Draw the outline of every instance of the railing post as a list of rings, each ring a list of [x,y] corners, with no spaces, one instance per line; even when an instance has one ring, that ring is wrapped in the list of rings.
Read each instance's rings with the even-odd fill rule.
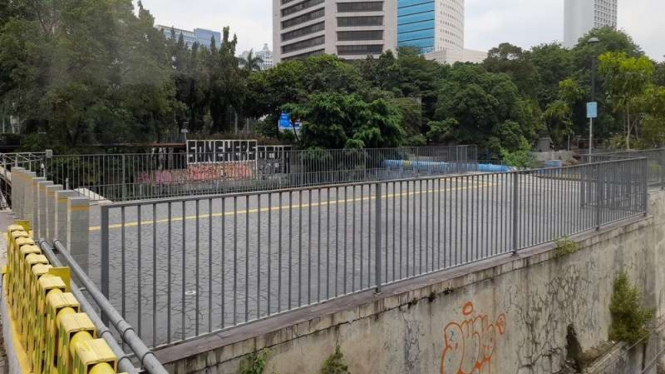
[[[601,174],[600,169],[602,164],[599,164],[594,167],[595,171],[596,185],[596,208],[595,212],[596,230],[599,231],[601,227],[601,220],[603,197],[603,187],[601,181]]]
[[[648,174],[649,172],[648,159],[646,159],[642,161],[643,177],[644,182],[643,189],[643,195],[642,199],[644,213],[645,217],[648,213],[648,201],[649,179]]]
[[[122,201],[126,201],[126,155],[123,154],[122,157],[122,193],[121,191],[122,197]]]
[[[580,171],[580,190],[581,196],[580,198],[581,208],[584,208],[586,206],[587,194],[588,184],[588,180],[589,162],[586,162],[581,166]]]
[[[660,152],[660,188],[661,190],[665,190],[665,149],[662,149],[657,152]]]
[[[382,265],[382,229],[381,217],[382,207],[382,186],[380,182],[375,184],[375,274],[376,294],[381,292],[382,277],[381,273]]]
[[[101,287],[102,293],[107,299],[109,296],[109,283],[110,275],[109,252],[109,206],[101,206]]]
[[[512,225],[513,247],[513,254],[516,255],[518,254],[519,245],[518,241],[519,219],[519,203],[518,205],[519,197],[519,172],[513,172],[513,187],[512,210]]]

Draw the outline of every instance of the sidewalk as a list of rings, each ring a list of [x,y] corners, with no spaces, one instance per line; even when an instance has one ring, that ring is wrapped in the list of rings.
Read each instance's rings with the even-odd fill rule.
[[[11,211],[6,210],[4,211],[0,211],[0,231],[3,231],[0,235],[0,267],[4,266],[6,262],[6,238],[5,233],[7,228],[13,221],[14,217]],[[6,354],[5,349],[4,338],[0,335],[0,374],[4,374],[8,373]],[[0,331],[2,331],[2,318],[0,318]]]

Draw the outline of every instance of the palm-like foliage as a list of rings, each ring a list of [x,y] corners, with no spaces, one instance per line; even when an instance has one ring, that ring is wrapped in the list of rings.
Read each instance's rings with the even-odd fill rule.
[[[239,64],[245,69],[251,71],[261,71],[261,65],[263,62],[263,58],[259,57],[254,54],[253,50],[250,50],[246,58],[242,57],[238,57]]]

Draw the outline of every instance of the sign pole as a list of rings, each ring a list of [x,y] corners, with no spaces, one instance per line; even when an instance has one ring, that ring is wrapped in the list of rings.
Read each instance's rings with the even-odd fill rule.
[[[598,117],[598,111],[597,102],[588,102],[587,105],[587,118],[589,118],[589,155],[591,155],[593,151],[593,119]]]
[[[593,154],[592,153],[593,147],[593,118],[590,118],[589,137],[589,155]]]

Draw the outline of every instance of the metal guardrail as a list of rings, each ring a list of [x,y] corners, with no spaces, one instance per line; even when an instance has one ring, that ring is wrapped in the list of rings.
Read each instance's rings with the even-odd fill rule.
[[[138,334],[153,346],[167,345],[368,289],[380,290],[384,285],[532,247],[646,213],[647,205],[647,158],[622,160],[551,169],[410,179],[298,188],[268,192],[255,192],[121,203],[101,207],[101,290],[127,320],[137,327]]]
[[[76,155],[54,156],[45,159],[44,173],[47,178],[94,200],[128,201],[140,199],[270,190],[328,184],[337,184],[440,175],[469,171],[476,171],[478,151],[476,146],[454,146],[450,147],[430,147],[328,150],[295,150],[244,156],[238,159],[256,159],[252,161],[233,161],[210,163],[189,163],[185,153],[126,154],[104,155]]]
[[[643,157],[648,159],[648,182],[650,187],[660,187],[661,189],[665,189],[665,149],[654,149],[650,150],[645,150],[623,151],[588,154],[581,155],[583,163],[589,163],[636,158],[641,158]]]

